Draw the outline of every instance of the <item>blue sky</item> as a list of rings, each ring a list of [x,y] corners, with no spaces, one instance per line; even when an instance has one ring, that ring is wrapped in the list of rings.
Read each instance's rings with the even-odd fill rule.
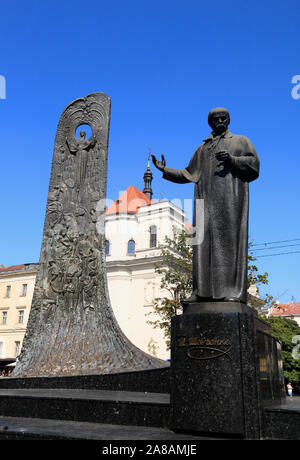
[[[21,2],[12,0],[1,7],[1,25],[0,74],[6,78],[6,99],[0,99],[0,147],[1,157],[0,180],[1,206],[0,263],[8,265],[37,261],[39,257],[53,148],[57,124],[62,111],[72,100],[95,91],[105,92],[111,97],[112,105],[109,151],[107,196],[112,199],[131,184],[143,188],[142,177],[146,166],[148,147],[157,155],[164,154],[168,165],[175,168],[185,167],[195,149],[209,133],[206,113],[215,106],[225,106],[231,111],[231,132],[248,136],[254,144],[261,160],[261,174],[258,180],[250,184],[250,236],[257,243],[292,240],[284,245],[300,243],[299,193],[300,101],[292,98],[292,76],[300,74],[299,31],[300,7],[297,1],[276,1],[263,0],[259,2],[222,1],[206,2],[197,0],[109,1],[63,2],[55,0]],[[270,285],[267,290],[281,301],[300,300],[299,253],[258,258],[259,270],[269,272]],[[163,180],[160,173],[153,168],[154,197],[183,200],[193,197],[193,184],[177,185]],[[300,245],[276,250],[260,251],[258,255],[300,250]]]

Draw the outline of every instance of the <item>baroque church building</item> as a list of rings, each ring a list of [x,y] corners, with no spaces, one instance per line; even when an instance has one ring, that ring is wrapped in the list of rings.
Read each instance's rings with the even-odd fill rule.
[[[148,160],[148,166],[144,176],[144,188],[142,192],[132,185],[113,203],[106,209],[106,257],[107,275],[110,298],[114,313],[121,328],[128,338],[139,348],[149,353],[155,353],[159,358],[168,359],[170,353],[166,349],[165,341],[162,329],[155,329],[147,323],[147,314],[152,310],[153,300],[157,297],[168,296],[168,293],[160,288],[161,277],[155,271],[155,265],[160,259],[160,252],[159,245],[165,244],[165,237],[173,238],[175,232],[181,232],[186,227],[186,219],[184,211],[166,199],[156,201],[152,199],[152,174]]]

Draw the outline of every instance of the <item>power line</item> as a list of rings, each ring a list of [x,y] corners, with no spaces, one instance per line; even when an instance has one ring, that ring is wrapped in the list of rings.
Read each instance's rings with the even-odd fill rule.
[[[263,243],[253,244],[252,247],[257,246],[261,246],[271,244],[276,244],[289,242],[300,241],[300,238],[296,238],[296,239],[285,240],[272,242],[267,242]]]
[[[276,256],[288,254],[293,254],[300,253],[300,251],[295,251],[291,252],[287,252],[274,254],[269,254],[258,256],[255,258],[267,257]]]
[[[300,243],[296,243],[298,244],[285,245],[281,246],[268,247],[256,249],[255,248],[254,252],[268,250],[277,249],[281,248],[290,247],[299,246],[300,244]]]

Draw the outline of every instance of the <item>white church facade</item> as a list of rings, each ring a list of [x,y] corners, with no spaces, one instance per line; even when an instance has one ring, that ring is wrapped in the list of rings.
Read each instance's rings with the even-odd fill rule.
[[[145,186],[143,193],[132,185],[113,203],[106,209],[106,259],[107,275],[110,298],[114,313],[121,328],[128,338],[138,347],[146,352],[155,353],[160,359],[169,359],[169,352],[166,347],[162,329],[155,329],[147,323],[148,313],[152,311],[153,301],[156,297],[168,296],[168,292],[163,292],[160,287],[160,276],[155,271],[155,265],[160,259],[160,252],[159,245],[165,244],[165,237],[174,238],[174,233],[184,230],[186,225],[186,219],[184,211],[168,200],[153,201],[151,185],[152,176],[149,165],[144,176]]]

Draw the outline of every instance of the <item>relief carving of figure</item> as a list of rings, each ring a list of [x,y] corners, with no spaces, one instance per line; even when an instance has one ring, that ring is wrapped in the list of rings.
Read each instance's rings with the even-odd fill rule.
[[[76,160],[76,165],[75,169],[76,179],[75,181],[77,194],[81,187],[84,182],[86,175],[87,162],[88,158],[88,153],[90,149],[94,147],[96,143],[96,139],[93,134],[90,139],[86,140],[86,133],[83,129],[80,132],[80,139],[75,139],[76,142],[70,143],[66,137],[66,143],[68,147],[71,154],[75,156]]]

